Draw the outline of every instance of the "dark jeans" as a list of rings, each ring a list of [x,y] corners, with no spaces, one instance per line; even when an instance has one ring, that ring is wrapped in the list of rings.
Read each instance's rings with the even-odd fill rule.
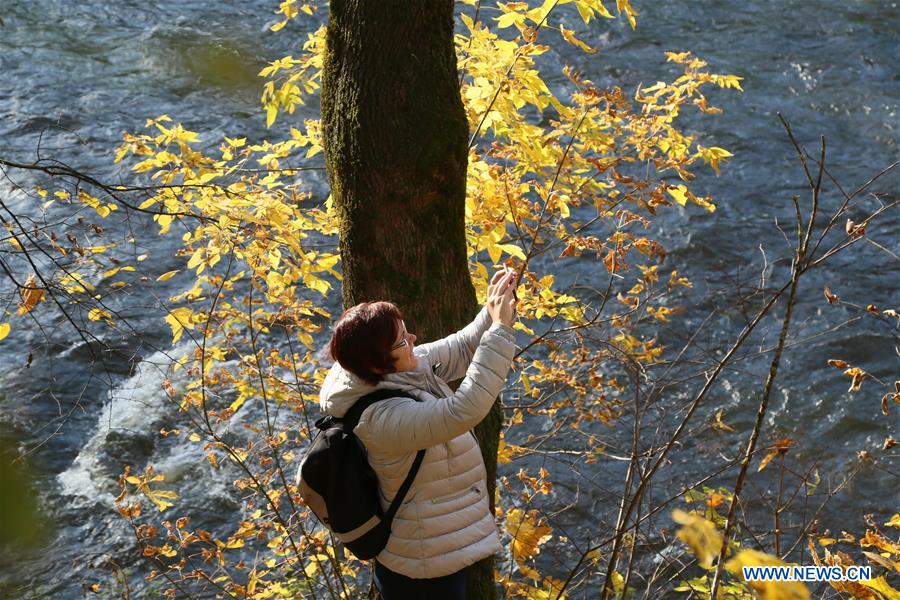
[[[466,600],[466,568],[446,576],[428,579],[414,579],[392,571],[375,561],[375,583],[384,600]]]

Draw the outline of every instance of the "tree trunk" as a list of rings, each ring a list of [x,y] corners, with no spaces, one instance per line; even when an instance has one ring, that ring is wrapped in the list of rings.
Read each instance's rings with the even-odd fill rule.
[[[467,265],[464,224],[468,126],[459,91],[453,36],[453,0],[331,0],[322,86],[322,121],[326,163],[340,230],[344,307],[371,300],[390,300],[405,313],[407,328],[427,342],[464,327],[474,316],[478,308]],[[498,404],[476,431],[488,470],[488,485],[491,500],[496,480],[496,456],[501,414]],[[471,570],[469,599],[491,598],[495,596],[491,559]]]
[[[323,78],[322,113],[325,152],[332,193],[340,223],[344,306],[370,300],[391,300],[408,314],[407,327],[426,339],[434,339],[468,321],[476,305],[465,256],[464,217],[468,126],[457,83],[456,59],[452,39],[452,0],[331,0]]]

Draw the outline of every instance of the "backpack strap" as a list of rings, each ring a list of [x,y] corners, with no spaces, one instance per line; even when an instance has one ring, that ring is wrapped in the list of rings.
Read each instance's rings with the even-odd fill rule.
[[[349,435],[357,425],[362,414],[367,408],[376,402],[391,398],[404,397],[419,401],[415,396],[399,390],[379,389],[368,394],[358,399],[339,421],[342,423],[344,433]],[[394,517],[410,488],[424,459],[426,449],[421,449],[417,453],[409,472],[384,516],[384,520],[389,530]]]
[[[385,389],[379,389],[361,397],[354,403],[341,419],[335,419],[341,423],[345,434],[352,434],[353,429],[357,426],[363,412],[370,406],[375,403],[389,398],[404,397],[418,401],[414,396],[405,392],[399,390]]]
[[[384,519],[386,522],[389,529],[393,519],[408,492],[423,461],[426,450],[423,449],[418,451],[413,463],[408,474],[388,509],[385,514]]]

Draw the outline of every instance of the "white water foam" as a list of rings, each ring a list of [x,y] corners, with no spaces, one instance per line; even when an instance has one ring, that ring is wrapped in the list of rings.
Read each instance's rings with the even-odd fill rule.
[[[61,494],[111,506],[117,487],[116,478],[130,458],[141,458],[163,464],[176,476],[182,474],[190,463],[197,460],[197,450],[175,444],[165,457],[153,456],[154,442],[162,425],[172,418],[177,408],[165,392],[163,383],[170,376],[169,365],[190,350],[186,344],[170,353],[157,352],[140,363],[134,374],[108,393],[109,398],[99,416],[95,430],[70,467],[58,476]],[[145,451],[146,456],[128,457],[127,450],[135,445]]]

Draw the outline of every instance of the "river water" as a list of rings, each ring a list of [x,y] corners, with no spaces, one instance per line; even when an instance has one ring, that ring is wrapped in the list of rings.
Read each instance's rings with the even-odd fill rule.
[[[784,256],[785,243],[773,221],[790,222],[790,195],[805,193],[802,173],[775,115],[780,111],[792,124],[800,142],[814,149],[820,134],[828,136],[830,173],[851,190],[898,157],[898,126],[900,9],[895,1],[765,0],[737,3],[673,0],[665,2],[632,2],[641,13],[637,31],[618,21],[584,30],[574,13],[561,11],[567,25],[601,52],[591,57],[557,43],[552,61],[580,66],[595,83],[633,88],[673,76],[662,52],[690,50],[710,63],[712,71],[742,75],[745,93],[711,92],[711,101],[726,111],[718,117],[686,116],[686,128],[701,135],[701,144],[723,146],[735,154],[719,177],[703,169],[695,188],[717,198],[718,212],[674,208],[658,222],[671,264],[711,289],[726,282],[735,267],[759,269],[761,243],[772,255]],[[266,133],[256,73],[267,61],[291,53],[313,24],[293,25],[278,35],[268,32],[276,2],[173,0],[120,1],[1,0],[0,9],[0,157],[27,163],[41,153],[113,182],[131,177],[111,159],[123,131],[139,131],[146,118],[167,113],[214,144],[224,135],[261,139]],[[132,295],[121,298],[116,307],[129,313],[136,330],[111,342],[116,348],[98,366],[87,347],[51,309],[37,311],[45,332],[18,326],[0,345],[0,436],[26,452],[50,533],[46,544],[36,549],[11,551],[0,556],[0,596],[80,598],[85,584],[109,569],[108,557],[131,564],[134,545],[125,524],[112,510],[114,479],[125,462],[158,464],[187,504],[202,508],[210,528],[220,527],[240,509],[228,479],[200,480],[197,449],[158,439],[156,431],[175,422],[160,392],[163,364],[186,348],[171,348],[157,308]],[[880,387],[849,396],[846,379],[824,361],[837,356],[860,364],[886,382],[898,378],[897,329],[865,317],[852,326],[794,348],[786,359],[766,430],[795,438],[808,456],[820,458],[825,472],[862,449],[877,457],[829,507],[823,518],[834,529],[864,530],[862,521],[844,516],[895,512],[900,496],[897,459],[878,450],[884,438],[897,432],[896,408],[890,418],[880,415]],[[801,291],[795,335],[809,335],[861,313],[845,306],[827,314],[821,291],[825,284],[850,302],[900,308],[900,241],[897,210],[869,232],[882,249],[870,243],[812,276]],[[752,426],[761,371],[749,369],[730,373],[716,399],[742,434]],[[0,197],[12,208],[26,210],[29,201],[7,181],[0,181]],[[148,232],[145,250],[154,256],[171,257],[172,241]],[[722,339],[733,337],[742,324],[738,318],[718,322]],[[153,266],[160,273],[180,267],[173,257]],[[896,175],[875,188],[896,195]],[[307,179],[324,198],[323,177],[315,174]],[[162,297],[177,290],[178,278],[156,290]],[[21,173],[10,174],[20,186],[38,181]],[[315,117],[313,105],[296,117]],[[832,190],[827,200],[833,208],[839,200]]]

